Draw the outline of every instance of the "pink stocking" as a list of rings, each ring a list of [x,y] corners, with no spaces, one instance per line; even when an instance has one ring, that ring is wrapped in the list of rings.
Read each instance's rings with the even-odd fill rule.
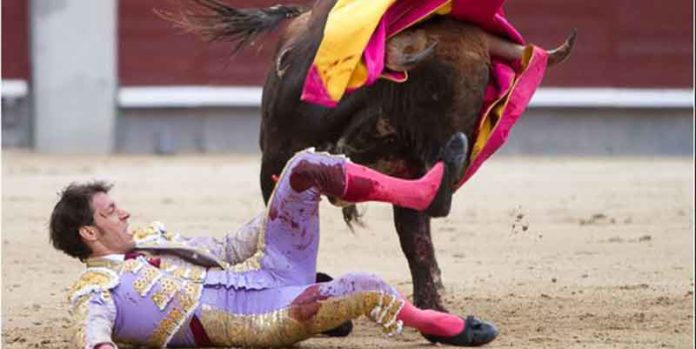
[[[407,300],[402,309],[397,317],[397,319],[402,321],[405,326],[411,327],[416,329],[422,333],[436,336],[447,337],[455,336],[463,331],[465,324],[463,319],[458,316],[433,310],[423,310],[416,307]]]
[[[391,203],[401,206],[421,211],[428,207],[436,195],[441,182],[444,171],[443,163],[439,162],[427,173],[418,180],[406,180],[388,176],[361,165],[347,162],[344,167],[346,175],[346,186],[344,194],[341,199],[352,202],[377,201]]]

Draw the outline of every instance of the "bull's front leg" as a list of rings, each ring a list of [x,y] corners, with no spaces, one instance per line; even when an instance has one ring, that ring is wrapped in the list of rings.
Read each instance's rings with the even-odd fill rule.
[[[262,153],[260,176],[260,184],[263,197],[264,203],[267,204],[274,189],[276,184],[274,177],[279,176],[288,160],[292,157],[293,153],[282,152],[266,150]]]
[[[402,250],[407,258],[412,278],[414,299],[414,303],[417,307],[445,311],[441,301],[439,291],[443,289],[440,271],[436,260],[431,237],[430,224],[430,217],[426,214],[407,208],[393,206],[395,224],[399,237]]]

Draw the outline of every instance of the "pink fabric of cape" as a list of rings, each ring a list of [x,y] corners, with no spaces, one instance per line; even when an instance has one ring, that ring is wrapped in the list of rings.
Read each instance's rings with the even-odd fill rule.
[[[489,158],[506,140],[512,127],[522,114],[542,80],[546,67],[547,55],[544,50],[534,47],[531,58],[525,68],[518,62],[512,63],[494,58],[491,67],[489,84],[486,88],[483,107],[481,111],[480,122],[484,119],[486,113],[494,103],[504,103],[503,110],[492,130],[486,143],[476,156],[471,159],[465,174],[458,187],[471,178],[485,160]],[[386,42],[388,38],[428,17],[447,2],[446,0],[400,0],[393,4],[384,15],[377,29],[373,34],[363,54],[363,59],[368,71],[368,78],[364,86],[368,86],[381,77],[397,80],[405,78],[405,73],[385,71],[384,60]],[[475,24],[487,31],[507,38],[516,43],[525,44],[523,37],[506,19],[502,8],[503,0],[452,0],[450,16],[457,19]],[[338,103],[330,99],[314,65],[307,73],[302,96],[303,101],[331,107]]]
[[[487,111],[493,102],[504,103],[503,112],[493,129],[483,148],[476,156],[471,159],[464,176],[457,186],[461,187],[479,169],[483,162],[502,146],[509,135],[511,129],[524,111],[543,78],[547,63],[548,56],[546,51],[537,47],[533,47],[531,58],[525,69],[516,70],[504,63],[494,62],[492,68],[500,74],[491,76],[497,80],[497,88],[490,85],[486,89],[485,102],[482,113]],[[493,100],[494,96],[498,96],[497,100]]]

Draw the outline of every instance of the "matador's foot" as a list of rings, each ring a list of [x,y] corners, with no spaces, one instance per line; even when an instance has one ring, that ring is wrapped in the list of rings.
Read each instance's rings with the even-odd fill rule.
[[[353,328],[353,324],[352,321],[346,321],[337,327],[333,329],[323,332],[321,333],[329,337],[347,337],[351,333]]]
[[[352,332],[353,324],[350,320],[343,323],[337,327],[333,329],[322,332],[325,335],[329,337],[347,337]],[[316,272],[316,282],[326,282],[334,280],[330,275],[320,272]]]
[[[456,335],[451,337],[442,337],[423,334],[426,339],[433,343],[440,343],[461,346],[480,346],[488,343],[495,339],[499,333],[496,327],[491,323],[479,319],[473,316],[468,316],[465,320],[465,325],[463,331]]]
[[[442,160],[444,164],[444,170],[440,185],[435,197],[429,206],[425,211],[430,217],[443,217],[448,215],[450,211],[452,198],[454,187],[463,174],[464,168],[468,154],[468,141],[465,134],[458,132],[452,136],[442,150]]]

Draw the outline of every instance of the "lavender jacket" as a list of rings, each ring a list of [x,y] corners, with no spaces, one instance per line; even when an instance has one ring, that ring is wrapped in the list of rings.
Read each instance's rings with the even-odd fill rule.
[[[193,343],[190,331],[186,331],[184,325],[198,307],[204,286],[223,285],[229,287],[249,289],[260,289],[273,286],[274,280],[257,276],[263,254],[263,240],[259,238],[266,215],[261,214],[235,232],[227,235],[222,239],[207,237],[188,238],[169,233],[161,223],[156,222],[134,232],[136,251],[145,254],[135,258],[122,261],[95,258],[86,261],[87,267],[72,287],[69,298],[71,312],[76,328],[74,341],[77,347],[90,349],[101,343],[109,343],[116,346],[114,342],[140,344],[145,344],[151,347],[161,347],[178,343],[182,345]],[[153,258],[146,255],[155,256],[159,267],[151,265]]]

